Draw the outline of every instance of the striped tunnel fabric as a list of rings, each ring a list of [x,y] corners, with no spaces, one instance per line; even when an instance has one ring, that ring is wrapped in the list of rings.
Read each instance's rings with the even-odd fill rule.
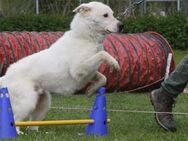
[[[99,70],[102,73],[106,76],[108,81],[106,87],[109,92],[116,91],[129,91],[129,92],[150,90],[159,85],[163,81],[165,73],[167,61],[168,54],[173,52],[169,44],[164,37],[157,33],[153,32],[144,32],[146,33],[130,34],[111,34],[107,35],[103,43],[104,49],[114,57],[119,63],[121,68],[121,72],[111,72],[109,66],[105,64],[102,64]],[[2,76],[6,71],[9,65],[24,57],[29,55],[40,51],[47,48],[59,38],[63,35],[63,32],[0,32],[0,75]],[[174,56],[171,63],[170,73],[174,70],[175,66]]]

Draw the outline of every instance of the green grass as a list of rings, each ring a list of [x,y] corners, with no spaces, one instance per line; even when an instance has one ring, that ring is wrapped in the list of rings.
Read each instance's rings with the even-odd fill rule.
[[[187,50],[183,51],[179,50],[175,50],[174,52],[176,63],[179,63],[182,58],[188,54],[188,51]]]
[[[21,141],[184,141],[188,140],[188,116],[175,115],[178,130],[176,133],[172,133],[166,132],[157,125],[154,119],[154,114],[138,113],[120,112],[116,112],[108,111],[108,117],[112,120],[108,127],[109,127],[109,135],[105,137],[100,137],[86,136],[85,131],[86,125],[64,126],[52,126],[40,127],[39,132],[28,132],[23,128],[22,130],[28,134],[19,136],[16,140]],[[149,93],[142,93],[132,94],[124,92],[126,93],[115,93],[107,95],[107,106],[109,110],[112,109],[132,110],[143,111],[152,111],[153,109],[149,99]],[[53,96],[52,101],[52,107],[56,107],[75,108],[82,107],[91,108],[93,104],[95,97],[89,98],[83,95],[78,95],[74,96]],[[89,117],[89,111],[83,110],[67,110],[51,109],[48,113],[46,120],[51,119],[83,119]],[[188,95],[183,94],[178,97],[178,100],[174,111],[179,112],[188,112],[187,105],[188,107]],[[187,53],[180,51],[175,51],[177,62]]]

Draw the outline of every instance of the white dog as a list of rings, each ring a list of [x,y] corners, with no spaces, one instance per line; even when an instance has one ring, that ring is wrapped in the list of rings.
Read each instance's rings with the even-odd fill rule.
[[[45,116],[50,106],[50,96],[48,92],[66,95],[74,94],[78,90],[82,89],[88,82],[92,82],[92,83],[87,90],[87,95],[92,95],[100,87],[106,84],[106,79],[104,75],[98,72],[98,69],[101,63],[106,63],[116,70],[120,69],[118,62],[113,57],[103,50],[100,49],[101,40],[105,34],[122,30],[122,25],[113,15],[113,11],[108,6],[98,2],[91,2],[87,4],[82,4],[74,10],[76,14],[71,24],[71,30],[67,32],[48,49],[47,49],[24,58],[10,66],[4,76],[0,78],[1,87],[8,87],[12,106],[14,114],[15,121],[21,121],[28,117],[32,120],[42,120]],[[30,127],[34,130],[38,130],[38,127]]]

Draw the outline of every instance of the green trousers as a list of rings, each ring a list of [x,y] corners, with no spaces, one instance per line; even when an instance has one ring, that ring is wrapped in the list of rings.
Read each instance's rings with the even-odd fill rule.
[[[165,93],[171,96],[176,97],[181,93],[182,93],[188,82],[188,55],[186,56],[185,56],[177,66],[176,68],[165,81],[162,82],[160,90],[161,90],[161,92]]]

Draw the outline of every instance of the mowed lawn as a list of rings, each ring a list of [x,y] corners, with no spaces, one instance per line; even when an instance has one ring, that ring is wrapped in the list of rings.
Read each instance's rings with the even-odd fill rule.
[[[129,93],[123,92],[121,93],[113,93],[107,94],[107,100],[108,116],[111,120],[111,123],[108,124],[109,132],[108,136],[104,137],[100,137],[86,136],[85,133],[86,125],[82,125],[50,126],[46,126],[40,127],[39,132],[28,132],[23,128],[22,130],[27,134],[19,136],[16,140],[21,141],[184,141],[188,140],[188,115],[174,115],[177,122],[177,126],[178,130],[176,133],[172,133],[166,132],[157,125],[154,119],[154,115],[149,113],[142,113],[138,111],[153,111],[153,108],[150,102],[149,93]],[[89,118],[90,111],[82,109],[85,108],[92,108],[95,97],[89,98],[83,95],[77,95],[73,96],[54,96],[52,99],[52,108],[49,112],[45,120],[52,119],[80,119]],[[174,112],[188,113],[188,94],[181,94],[178,98]],[[175,51],[176,62],[180,61],[182,57],[186,55],[187,51]],[[63,108],[58,110],[58,107]],[[75,110],[76,107],[79,110]],[[115,111],[117,110],[123,110],[121,111]]]

